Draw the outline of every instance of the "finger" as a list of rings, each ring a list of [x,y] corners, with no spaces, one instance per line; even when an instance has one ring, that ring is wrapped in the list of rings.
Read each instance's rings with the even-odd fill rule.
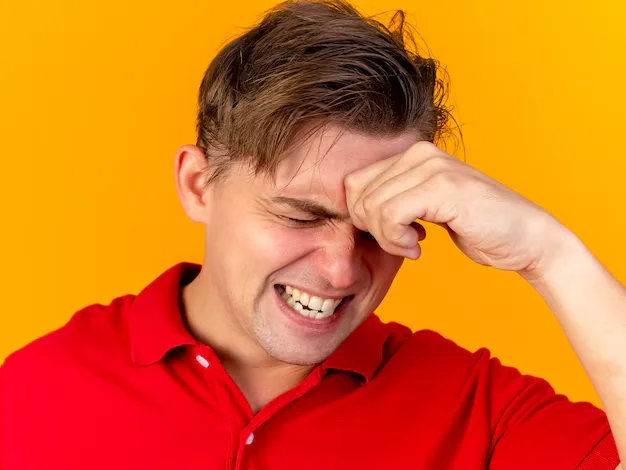
[[[405,152],[377,162],[347,176],[345,180],[347,205],[355,226],[361,230],[372,231],[371,222],[367,213],[377,209],[378,203],[413,186],[418,185],[424,180],[430,178],[434,172],[443,171],[447,160],[456,161],[456,159],[429,142],[423,141],[414,145]],[[369,197],[384,188],[376,197]],[[365,205],[365,200],[369,200],[369,204]],[[437,162],[445,162],[441,164],[434,164]],[[433,161],[432,166],[427,163]]]
[[[354,210],[356,201],[359,199],[363,191],[380,173],[384,172],[387,168],[395,163],[400,157],[398,154],[392,157],[378,161],[361,169],[347,175],[344,179],[344,184],[346,195],[346,202],[352,221],[353,225],[362,230],[367,230],[367,225],[362,208],[356,211]]]
[[[397,256],[401,256],[416,260],[421,254],[421,249],[419,242],[425,235],[425,231],[423,227],[416,223],[420,227],[418,228],[413,225],[406,226],[405,228],[413,234],[412,243],[408,243],[407,246],[400,246],[395,243],[391,243],[383,234],[379,229],[372,229],[371,233],[374,237],[382,249],[388,253]]]
[[[365,187],[361,189],[355,200],[350,200],[349,204],[359,223],[363,224],[366,228],[359,228],[370,231],[373,220],[375,219],[381,203],[419,183],[420,179],[419,172],[419,168],[414,168],[404,172],[404,168],[399,168],[399,162],[398,161],[388,166],[387,169],[377,176]],[[353,198],[357,193],[352,193]]]
[[[415,167],[392,176],[390,175],[381,181],[377,188],[372,190],[368,187],[355,204],[357,211],[362,211],[367,218],[370,213],[377,212],[382,204],[403,192],[422,183],[424,177],[420,167]]]
[[[405,190],[418,185],[437,174],[450,170],[450,166],[459,161],[431,144],[428,145],[420,146],[415,145],[405,154],[372,180],[367,187],[362,190],[358,199],[352,203],[353,210],[361,222],[367,224],[368,213],[377,207],[382,201],[387,200]]]
[[[437,182],[432,177],[422,184],[411,188],[395,196],[381,204],[377,231],[382,240],[378,242],[387,245],[392,245],[402,249],[406,249],[415,246],[419,240],[419,228],[415,226],[417,219],[444,225],[454,219],[456,204],[450,194],[446,191],[436,191]]]
[[[395,242],[391,236],[385,233],[386,226],[382,223],[383,218],[378,214],[368,217],[368,230],[377,241],[381,248],[392,255],[408,257],[412,259],[417,259],[420,255],[421,249],[418,243],[426,237],[426,230],[419,222],[412,222],[402,229],[404,238],[399,242]]]
[[[363,192],[363,197],[376,190],[387,181],[397,176],[414,168],[416,169],[421,168],[420,172],[413,172],[416,177],[421,175],[423,177],[416,180],[414,184],[419,184],[421,181],[430,177],[434,171],[441,171],[443,165],[429,165],[430,162],[439,161],[456,161],[456,159],[429,142],[423,141],[414,145],[404,153],[399,155],[398,159],[381,172],[373,179],[369,182],[368,186]]]
[[[354,211],[360,219],[365,222],[370,232],[379,236],[379,238],[384,237],[380,212],[385,203],[399,194],[419,184],[422,177],[420,167],[410,169],[382,182],[378,188],[364,197],[360,197],[354,205]],[[396,245],[406,248],[413,248],[419,240],[420,230],[416,227],[415,237],[410,232],[404,235],[404,238]],[[422,227],[420,232],[425,232]],[[383,241],[381,246],[385,245]]]

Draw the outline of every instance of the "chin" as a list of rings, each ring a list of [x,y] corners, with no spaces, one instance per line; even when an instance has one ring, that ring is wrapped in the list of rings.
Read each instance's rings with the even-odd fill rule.
[[[351,320],[354,314],[349,307],[354,296],[348,298],[338,306],[333,315],[320,320],[316,319],[305,318],[285,302],[277,290],[273,289],[273,295],[270,299],[271,303],[264,309],[257,309],[252,321],[252,331],[257,342],[269,356],[283,363],[301,366],[314,366],[322,362],[330,356],[351,332],[353,327]]]
[[[330,356],[340,343],[335,341],[330,342],[326,341],[325,344],[320,344],[320,341],[315,341],[307,342],[306,340],[296,341],[292,338],[288,339],[279,340],[277,336],[273,336],[269,341],[263,341],[263,338],[259,338],[259,342],[268,355],[278,361],[288,364],[300,366],[315,366],[322,362],[329,356]]]
[[[288,364],[299,366],[315,366],[323,362],[330,354],[320,355],[318,351],[317,353],[305,354],[292,354],[288,353],[284,354],[270,354],[273,358],[281,362]]]

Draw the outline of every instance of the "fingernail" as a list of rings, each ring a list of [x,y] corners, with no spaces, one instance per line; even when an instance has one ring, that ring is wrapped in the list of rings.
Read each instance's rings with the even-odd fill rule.
[[[413,260],[419,259],[418,258],[421,252],[421,250],[419,247],[415,247],[415,248],[408,250],[405,253],[405,257],[409,258]]]
[[[417,236],[416,231],[412,229],[408,229],[397,241],[397,244],[404,247],[410,247],[414,246],[417,242]]]

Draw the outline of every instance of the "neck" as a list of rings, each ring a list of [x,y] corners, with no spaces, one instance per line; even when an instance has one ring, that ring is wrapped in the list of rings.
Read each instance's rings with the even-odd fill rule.
[[[210,285],[207,272],[203,269],[191,283],[182,287],[181,296],[182,310],[190,333],[199,341],[211,347],[217,355],[226,371],[237,385],[247,400],[254,413],[278,396],[293,388],[309,374],[313,367],[289,364],[276,360],[267,353],[250,334],[244,331],[239,323],[223,308],[218,296],[206,288]]]

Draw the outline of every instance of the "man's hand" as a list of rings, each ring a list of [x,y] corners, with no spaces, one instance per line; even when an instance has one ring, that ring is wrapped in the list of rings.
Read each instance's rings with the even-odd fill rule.
[[[423,227],[413,221],[418,220],[434,223],[447,228],[454,242],[465,254],[478,263],[506,270],[528,273],[546,264],[554,249],[559,246],[559,235],[567,233],[566,229],[545,211],[513,191],[448,154],[429,142],[419,142],[403,153],[375,163],[348,175],[345,180],[348,207],[355,226],[372,234],[384,250],[390,253],[415,259],[420,255],[419,241],[425,236]]]

